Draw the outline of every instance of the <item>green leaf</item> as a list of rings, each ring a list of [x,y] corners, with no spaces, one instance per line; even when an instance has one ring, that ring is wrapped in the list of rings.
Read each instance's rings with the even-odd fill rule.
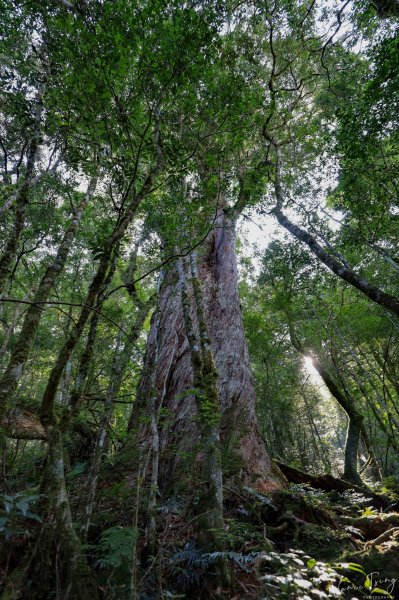
[[[316,564],[318,562],[314,559],[312,558],[307,561],[307,565],[309,569],[313,569],[313,568]]]

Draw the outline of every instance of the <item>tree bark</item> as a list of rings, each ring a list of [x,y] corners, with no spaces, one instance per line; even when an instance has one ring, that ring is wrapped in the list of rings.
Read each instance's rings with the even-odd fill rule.
[[[363,423],[363,417],[359,414],[355,417],[352,413],[349,417],[349,420],[346,437],[345,446],[345,462],[343,478],[348,481],[361,486],[363,483],[358,471],[358,453]]]
[[[218,393],[218,376],[211,347],[206,320],[201,285],[197,272],[196,257],[191,257],[191,280],[192,286],[191,303],[183,261],[178,261],[179,282],[180,286],[185,333],[189,343],[193,376],[194,392],[198,417],[199,432],[201,445],[201,485],[198,495],[199,499],[197,509],[199,520],[199,541],[202,548],[207,551],[216,550],[220,551],[224,549],[222,534],[224,528],[223,515],[223,478],[221,460],[220,433],[220,405]],[[191,316],[191,312],[195,318],[195,322]],[[195,324],[198,333],[194,330]]]
[[[213,230],[209,235],[199,262],[199,276],[203,293],[205,316],[218,375],[218,390],[221,412],[220,436],[223,454],[235,467],[229,470],[224,460],[224,478],[234,470],[245,482],[257,486],[259,490],[268,491],[280,488],[286,484],[284,476],[273,465],[266,451],[257,423],[254,383],[250,367],[237,287],[237,267],[235,249],[235,223],[224,209],[220,208]],[[189,345],[185,331],[182,307],[178,291],[178,280],[176,268],[172,267],[165,275],[159,298],[158,355],[155,378],[159,406],[163,405],[166,413],[160,428],[160,485],[164,490],[180,477],[184,454],[191,454],[199,439],[200,433],[196,418],[197,411],[194,397],[191,391],[193,386],[193,371]],[[148,339],[143,375],[138,387],[137,397],[129,424],[130,436],[126,449],[137,447],[133,440],[138,431],[140,452],[145,457],[150,440],[149,431],[139,423],[140,412],[145,409],[145,399],[149,386],[152,358],[156,346],[154,338],[156,334],[153,319]]]
[[[94,192],[97,178],[93,178],[81,203],[78,207],[64,235],[54,259],[45,271],[30,305],[26,312],[19,337],[14,347],[7,367],[0,381],[0,410],[5,413],[12,399],[29,356],[34,339],[38,329],[43,309],[38,303],[47,301],[52,290],[57,280],[64,268],[84,210]]]

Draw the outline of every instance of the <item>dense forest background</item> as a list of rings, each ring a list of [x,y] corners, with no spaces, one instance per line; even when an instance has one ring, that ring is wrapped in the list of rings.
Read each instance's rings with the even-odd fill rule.
[[[0,0],[0,168],[0,599],[106,599],[399,598],[399,498],[399,178],[399,56],[397,0],[259,0],[255,2],[155,0]]]

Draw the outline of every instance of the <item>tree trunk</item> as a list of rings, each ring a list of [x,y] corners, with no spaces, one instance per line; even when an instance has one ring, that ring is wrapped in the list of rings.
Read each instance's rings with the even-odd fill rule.
[[[192,287],[191,302],[182,260],[178,262],[179,282],[180,283],[185,334],[189,342],[199,429],[201,446],[201,484],[198,494],[198,503],[197,508],[200,546],[205,550],[210,551],[215,549],[219,551],[224,550],[223,535],[224,530],[223,521],[223,477],[221,459],[220,432],[220,421],[221,415],[218,391],[218,376],[211,347],[205,313],[202,291],[197,269],[196,258],[192,257],[192,274],[191,281]],[[190,312],[194,313],[195,321],[191,316]],[[198,337],[195,330],[198,329]]]
[[[64,589],[61,594],[64,599],[77,600],[98,599],[98,594],[91,570],[88,565],[79,539],[74,528],[65,478],[64,449],[61,430],[53,423],[46,427],[46,433],[49,444],[48,462],[41,486],[43,497],[42,503],[46,506],[43,512],[43,520],[36,544],[27,567],[25,571],[23,597],[33,600],[37,600],[50,597],[52,593],[52,581],[55,571],[54,556],[57,552],[57,547],[62,548],[62,562]]]
[[[271,211],[276,217],[278,221],[284,228],[301,242],[307,245],[314,255],[318,258],[336,275],[360,291],[375,303],[385,308],[395,315],[399,317],[399,298],[383,291],[376,286],[370,283],[363,277],[337,260],[334,256],[330,254],[317,242],[316,238],[292,222],[277,206]]]
[[[237,286],[237,267],[235,249],[235,222],[228,217],[227,212],[221,208],[214,227],[207,240],[199,265],[199,276],[203,292],[205,315],[218,374],[218,392],[222,416],[221,420],[220,435],[224,460],[224,477],[238,473],[245,482],[257,486],[259,490],[270,491],[285,486],[286,480],[267,455],[257,424],[255,392],[244,331]],[[152,356],[157,344],[159,350],[155,378],[159,406],[163,406],[165,415],[160,427],[160,486],[165,489],[182,474],[183,456],[192,454],[199,441],[199,431],[195,399],[191,392],[193,385],[193,372],[189,345],[185,331],[176,268],[171,268],[166,274],[160,291],[159,306],[159,323],[156,329],[153,319],[149,335],[143,374],[129,425],[131,434],[124,453],[135,447],[133,439],[138,428],[140,452],[145,457],[150,443],[148,427],[140,425],[138,417],[145,408],[145,399],[149,386]],[[186,469],[191,472],[193,466],[192,462]]]
[[[360,291],[372,301],[386,309],[395,315],[399,317],[399,298],[383,291],[379,288],[369,282],[327,251],[320,245],[315,237],[291,221],[282,211],[285,198],[282,182],[282,163],[281,148],[277,143],[273,142],[276,154],[275,179],[274,185],[276,201],[276,206],[270,211],[276,218],[279,223],[292,235],[301,242],[307,245],[311,252],[336,275]]]
[[[41,122],[43,111],[43,97],[45,85],[43,83],[38,92],[35,101],[35,108],[33,132],[29,144],[29,148],[27,157],[26,170],[24,180],[20,188],[16,194],[16,200],[14,210],[15,215],[13,227],[2,254],[0,258],[0,296],[4,290],[10,271],[11,266],[17,252],[18,245],[22,231],[23,231],[26,208],[29,202],[31,185],[33,180],[35,167],[38,153],[41,127]]]
[[[95,307],[99,294],[107,275],[114,252],[126,233],[127,229],[133,220],[142,201],[151,191],[154,180],[159,172],[159,168],[152,168],[146,178],[139,192],[135,193],[127,205],[123,215],[116,224],[113,231],[104,244],[103,249],[96,273],[93,278],[90,285],[78,319],[65,342],[60,350],[54,366],[50,374],[44,394],[41,409],[41,419],[45,427],[45,421],[50,419],[58,387],[66,364],[70,358]]]
[[[20,335],[14,347],[6,370],[0,381],[0,408],[3,413],[7,411],[16,389],[29,356],[40,322],[43,308],[39,303],[47,301],[56,282],[64,268],[84,210],[94,192],[96,184],[96,178],[92,178],[84,197],[65,232],[55,257],[44,273],[30,305],[24,317]]]
[[[345,462],[343,478],[348,481],[360,486],[364,485],[358,471],[358,452],[362,429],[363,419],[361,415],[350,414],[349,419],[345,444]]]
[[[103,457],[106,451],[108,438],[108,430],[112,415],[114,406],[114,400],[118,393],[123,382],[123,378],[127,368],[132,353],[133,345],[137,340],[141,332],[145,320],[153,304],[153,296],[146,302],[140,302],[137,313],[129,334],[129,339],[125,343],[121,349],[122,344],[121,339],[122,329],[119,333],[112,366],[109,383],[105,400],[105,408],[104,413],[101,419],[94,451],[92,461],[88,483],[88,487],[85,510],[85,521],[83,527],[84,536],[86,539],[90,526],[91,516],[92,516],[100,471]]]
[[[72,415],[76,415],[79,411],[81,398],[83,396],[86,386],[91,364],[93,357],[98,325],[100,317],[100,313],[96,311],[91,314],[89,322],[88,332],[84,349],[79,359],[75,384],[74,388],[69,399],[69,404]],[[105,298],[107,289],[110,284],[115,273],[117,261],[117,250],[113,255],[111,264],[106,277],[103,282],[98,295],[99,305]]]
[[[373,500],[373,505],[378,508],[387,508],[390,502],[389,499],[381,495],[375,493],[367,487],[361,487],[341,479],[336,478],[330,475],[324,475],[314,476],[297,469],[278,461],[275,462],[290,482],[300,484],[306,483],[311,485],[313,488],[320,489],[327,491],[338,491],[343,492],[347,490],[354,490]]]
[[[333,379],[313,351],[306,349],[295,335],[291,323],[289,326],[291,343],[300,354],[305,357],[310,355],[314,367],[332,396],[344,410],[348,417],[348,427],[346,436],[345,447],[344,478],[352,483],[360,486],[364,485],[358,472],[357,462],[358,450],[363,424],[363,417],[355,406],[353,401],[341,392]]]

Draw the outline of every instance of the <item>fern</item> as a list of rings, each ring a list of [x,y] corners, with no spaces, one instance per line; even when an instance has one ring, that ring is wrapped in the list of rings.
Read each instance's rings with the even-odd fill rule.
[[[193,542],[188,542],[183,549],[177,551],[171,558],[171,566],[177,580],[178,585],[186,590],[190,588],[200,586],[204,576],[212,567],[223,559],[233,562],[241,568],[244,572],[249,573],[251,572],[247,565],[252,564],[259,553],[254,553],[246,555],[232,551],[222,552],[217,551],[206,553],[198,549]]]
[[[216,562],[222,559],[226,559],[231,561],[241,568],[245,573],[250,573],[251,571],[246,565],[254,563],[254,560],[259,553],[245,554],[229,551],[227,552],[214,552],[209,554],[210,562]]]
[[[133,549],[138,537],[138,532],[136,528],[130,527],[120,527],[116,526],[108,529],[103,532],[100,538],[98,546],[98,550],[100,557],[97,561],[97,565],[103,568],[117,569],[129,563],[132,557]]]
[[[162,505],[157,508],[158,512],[165,515],[168,514],[180,514],[184,507],[184,500],[179,497],[172,497],[163,505]]]

